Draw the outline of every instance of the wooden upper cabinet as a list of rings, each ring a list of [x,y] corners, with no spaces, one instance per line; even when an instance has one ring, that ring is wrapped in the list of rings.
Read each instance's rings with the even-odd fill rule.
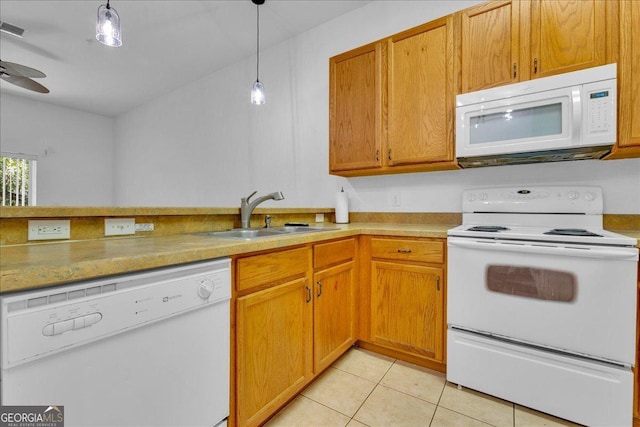
[[[465,10],[459,13],[461,24],[461,50],[460,54],[461,62],[461,93],[469,92],[519,81],[521,64],[520,57],[520,26],[519,17],[520,3],[516,1],[491,1]]]
[[[598,66],[607,63],[607,50],[615,45],[609,35],[611,8],[607,0],[494,0],[457,12],[460,20],[460,65],[461,75],[458,91],[462,93]]]
[[[640,157],[640,71],[640,33],[637,28],[640,21],[640,1],[634,0],[621,0],[619,9],[620,29],[618,67],[618,92],[619,112],[618,119],[619,131],[617,148],[625,149],[619,157]]]
[[[530,24],[530,28],[524,28],[523,34],[530,34],[530,46],[523,45],[525,52],[530,47],[530,78],[537,78],[606,64],[605,59],[607,42],[606,37],[606,0],[521,0],[522,25]]]
[[[388,41],[388,124],[386,161],[389,166],[407,164],[437,162],[454,160],[453,137],[454,88],[453,79],[454,38],[453,17],[449,16],[392,36]]]
[[[381,166],[381,139],[382,135],[381,100],[382,83],[381,79],[382,43],[376,42],[331,58],[329,63],[330,71],[330,172],[360,169],[376,168]]]
[[[455,48],[454,44],[455,36],[453,14],[382,40],[330,58],[330,124],[329,165],[330,173],[345,176],[355,176],[452,169],[458,169],[454,156],[453,126],[454,122],[454,101],[457,75],[454,69]]]

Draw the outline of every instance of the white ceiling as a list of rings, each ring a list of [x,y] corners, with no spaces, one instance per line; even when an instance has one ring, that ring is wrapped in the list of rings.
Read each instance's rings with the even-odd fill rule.
[[[26,29],[22,39],[0,32],[0,58],[4,61],[18,63],[43,71],[48,77],[36,80],[49,89],[49,94],[35,93],[1,81],[0,91],[108,116],[115,116],[147,101],[256,53],[256,6],[249,0],[111,0],[111,6],[117,10],[122,21],[123,46],[119,48],[106,47],[95,40],[96,8],[107,0],[1,0],[0,5],[0,20]],[[260,8],[260,45],[262,50],[367,4],[372,0],[268,0]]]

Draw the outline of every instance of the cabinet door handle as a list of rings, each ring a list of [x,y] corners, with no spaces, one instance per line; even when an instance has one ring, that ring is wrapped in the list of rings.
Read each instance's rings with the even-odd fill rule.
[[[307,292],[307,296],[306,303],[308,303],[310,302],[312,297],[311,288],[305,285],[305,288]]]
[[[538,70],[538,58],[534,58],[534,74],[536,74]]]
[[[436,276],[436,287],[437,291],[440,291],[440,276]]]
[[[317,281],[318,289],[317,297],[320,297],[322,294],[322,282],[319,280]]]
[[[391,149],[389,147],[388,152],[388,160],[391,161],[392,159],[391,153]]]
[[[513,65],[513,78],[515,79],[517,76],[517,65],[515,62]]]
[[[380,151],[378,150],[376,150],[375,156],[375,160],[378,161],[380,160],[379,154],[380,156]]]
[[[411,253],[413,251],[410,249],[397,249],[397,251],[398,253],[407,254]]]

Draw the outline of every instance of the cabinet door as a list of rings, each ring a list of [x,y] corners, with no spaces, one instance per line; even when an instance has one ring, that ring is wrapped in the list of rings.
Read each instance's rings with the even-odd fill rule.
[[[311,352],[312,310],[312,296],[306,277],[242,297],[237,299],[236,328],[237,399],[236,403],[238,426],[255,426],[260,424],[280,406],[300,390],[311,376],[312,356]]]
[[[618,84],[620,89],[618,95],[620,113],[618,118],[619,122],[619,139],[618,146],[623,147],[640,147],[640,33],[638,29],[640,22],[640,1],[634,0],[621,0],[620,7],[620,52],[618,66],[619,79]],[[636,155],[640,155],[638,151]]]
[[[322,370],[339,358],[355,341],[355,293],[354,262],[349,262],[317,272],[314,277],[315,287],[314,314],[314,372],[316,373]]]
[[[519,1],[491,1],[465,10],[460,13],[461,25],[461,93],[468,92],[515,82],[519,80],[520,55],[519,38]]]
[[[437,360],[443,362],[443,319],[444,303],[443,270],[439,268],[388,262],[372,261],[371,282],[371,338],[374,343]]]
[[[606,42],[606,21],[605,0],[530,0],[530,14],[531,78],[537,78],[601,65],[605,64]],[[523,11],[523,21],[527,16]]]
[[[382,75],[381,71],[382,51],[381,43],[374,43],[331,58],[329,63],[330,69],[330,145],[330,171],[338,171],[376,168],[382,166],[381,157],[382,119],[381,115],[382,93]]]
[[[391,37],[388,42],[388,148],[385,154],[387,164],[394,165],[436,162],[453,160],[453,107],[454,87],[453,54],[454,50],[453,35],[453,16],[448,16]]]

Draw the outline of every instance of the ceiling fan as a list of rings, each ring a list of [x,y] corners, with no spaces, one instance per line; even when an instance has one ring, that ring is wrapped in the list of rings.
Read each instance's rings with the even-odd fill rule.
[[[0,60],[0,79],[21,87],[30,90],[42,93],[49,93],[49,89],[33,80],[31,78],[42,78],[47,76],[42,72],[33,68],[18,64]]]

